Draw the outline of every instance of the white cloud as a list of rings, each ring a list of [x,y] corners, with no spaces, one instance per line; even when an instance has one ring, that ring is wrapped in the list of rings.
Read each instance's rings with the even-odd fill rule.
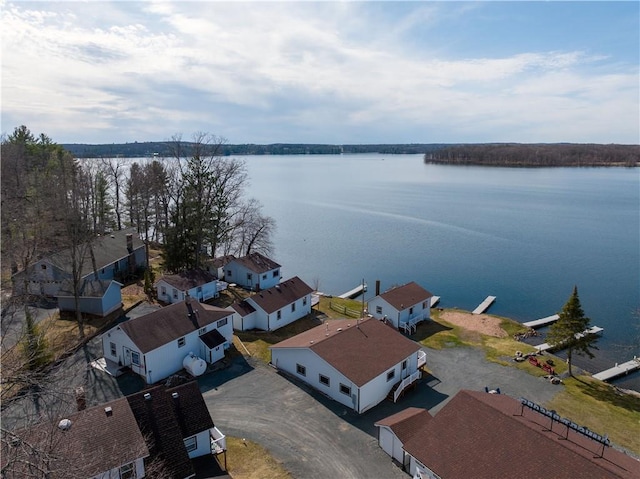
[[[609,61],[608,57],[570,50],[522,51],[517,54],[448,58],[433,40],[413,36],[437,25],[443,9],[437,4],[420,4],[390,21],[364,3],[313,3],[119,2],[101,5],[100,18],[92,17],[74,3],[7,4],[2,13],[2,112],[4,129],[24,123],[35,131],[44,131],[58,141],[121,141],[165,139],[177,131],[216,130],[231,141],[298,141],[347,142],[346,134],[369,138],[368,142],[441,141],[578,141],[629,141],[637,131],[638,79],[637,66],[618,66],[615,73],[598,70]],[[414,134],[424,131],[446,132],[446,138],[393,138],[401,131]],[[609,128],[603,129],[604,122],[594,116],[606,115]]]

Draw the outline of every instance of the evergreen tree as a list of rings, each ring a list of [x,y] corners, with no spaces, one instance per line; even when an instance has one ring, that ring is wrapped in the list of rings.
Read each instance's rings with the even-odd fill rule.
[[[569,375],[573,376],[572,371],[572,355],[574,351],[578,354],[585,354],[591,358],[595,357],[589,348],[597,349],[593,344],[598,338],[594,335],[583,335],[582,333],[589,328],[590,319],[585,316],[579,300],[577,286],[574,286],[573,292],[567,302],[559,313],[559,319],[551,326],[547,339],[548,343],[554,345],[561,345],[567,349],[567,360],[569,371]]]

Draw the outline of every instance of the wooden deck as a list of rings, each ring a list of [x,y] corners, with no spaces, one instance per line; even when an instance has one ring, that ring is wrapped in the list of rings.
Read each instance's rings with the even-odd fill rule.
[[[535,329],[536,328],[548,325],[558,320],[560,315],[555,314],[554,315],[523,323],[524,326]]]
[[[477,308],[472,311],[472,314],[481,314],[485,312],[489,307],[496,299],[496,297],[494,296],[488,296]]]
[[[605,381],[609,380],[640,369],[640,358],[634,357],[633,359],[624,363],[620,364],[616,363],[614,367],[605,370],[593,375],[593,378]]]

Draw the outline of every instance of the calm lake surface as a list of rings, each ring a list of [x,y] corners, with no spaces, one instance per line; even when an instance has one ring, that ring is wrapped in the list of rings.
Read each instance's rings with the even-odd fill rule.
[[[441,306],[472,310],[489,294],[498,298],[488,312],[526,322],[559,312],[577,284],[584,313],[605,330],[595,360],[578,363],[593,373],[640,355],[640,180],[639,168],[546,168],[536,169],[424,165],[421,155],[364,155],[240,156],[247,164],[250,180],[249,195],[262,201],[264,213],[277,219],[274,257],[283,267],[283,278],[297,276],[328,294],[341,294],[365,281],[369,287],[365,300],[373,296],[375,281],[380,280],[382,290],[414,280],[441,298]],[[620,386],[640,390],[640,373],[636,373],[615,382]]]

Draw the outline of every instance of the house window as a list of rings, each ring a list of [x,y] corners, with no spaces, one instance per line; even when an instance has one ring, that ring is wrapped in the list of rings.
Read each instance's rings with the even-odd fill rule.
[[[232,270],[227,270],[227,276],[230,277],[232,276]]]
[[[252,280],[252,275],[251,273],[247,273],[247,280],[250,281]]]
[[[263,274],[262,279],[265,280],[267,279],[267,275],[265,274]]]
[[[199,334],[200,335],[205,334],[207,332],[207,328],[205,327],[201,328],[200,327]]]
[[[135,465],[132,461],[132,463],[127,464],[120,467],[119,472],[119,478],[122,479],[136,479],[136,474]]]
[[[412,306],[409,310],[409,315],[412,315],[413,313],[413,308]]]
[[[306,367],[302,365],[298,364],[296,364],[296,371],[299,375],[304,376],[306,376]]]
[[[306,306],[307,304],[307,299],[306,295],[303,299],[303,306]]]
[[[275,270],[273,273],[273,276],[274,278],[279,276],[279,270]]]
[[[178,342],[178,347],[181,347],[185,346],[186,342],[185,337],[182,337],[178,339],[177,344]]]
[[[132,350],[131,355],[132,364],[139,366],[140,364],[140,354],[137,352],[133,351]]]
[[[173,291],[173,298],[178,298],[178,293],[177,289],[174,288]]]
[[[382,306],[376,306],[376,314],[382,314]]]
[[[44,264],[42,264],[41,267],[42,270],[46,270],[47,268],[48,267]]]
[[[280,310],[278,311],[277,312],[277,320],[280,320],[282,315],[281,312],[281,310]]]
[[[341,383],[340,384],[340,392],[346,395],[350,396],[351,394],[351,388]]]
[[[391,381],[395,376],[395,368],[387,373],[387,381]]]
[[[426,301],[422,303],[422,309],[427,309],[427,303]]]
[[[319,382],[324,385],[326,386],[330,386],[330,381],[329,377],[319,374]]]
[[[163,296],[166,295],[166,288],[165,286],[161,286],[161,293]]]
[[[407,360],[404,360],[402,363],[402,370],[408,369],[407,368]]]
[[[114,342],[110,342],[110,351],[112,356],[116,356],[117,354],[116,348],[116,344]]]
[[[191,452],[196,450],[197,448],[197,436],[193,436],[188,438],[184,439],[184,444],[187,451],[187,452]]]
[[[295,312],[296,307],[295,302],[291,304],[291,312]]]
[[[220,328],[228,324],[228,318],[224,318],[224,319],[219,320],[216,325],[217,328]]]

